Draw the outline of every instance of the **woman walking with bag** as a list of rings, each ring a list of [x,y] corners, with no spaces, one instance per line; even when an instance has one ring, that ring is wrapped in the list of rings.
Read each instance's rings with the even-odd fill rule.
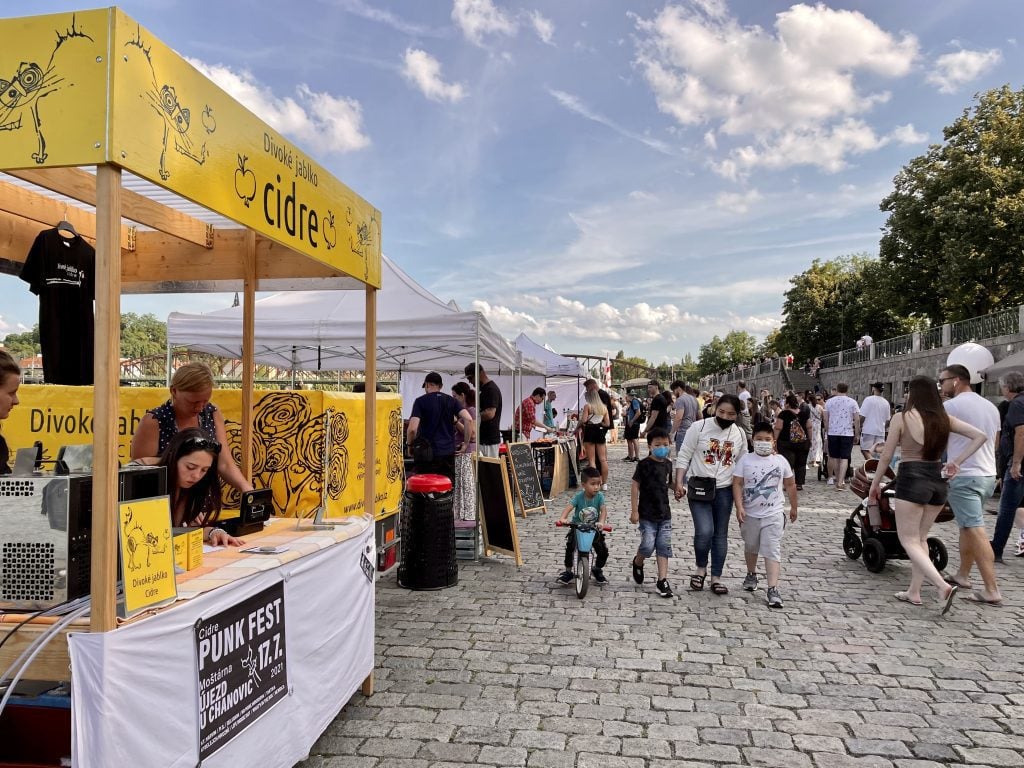
[[[697,591],[702,590],[707,576],[709,554],[711,562],[711,591],[717,595],[727,595],[728,589],[721,581],[728,544],[728,529],[733,508],[733,473],[737,460],[747,452],[746,434],[735,423],[742,406],[740,399],[733,394],[722,394],[717,403],[714,417],[697,421],[688,430],[675,461],[675,497],[678,501],[686,495],[694,524],[694,544],[696,571],[690,578],[690,589]]]
[[[610,414],[596,389],[585,393],[585,403],[581,416],[581,423],[583,427],[583,445],[586,457],[589,465],[599,470],[602,476],[602,491],[607,491],[607,479],[608,475],[606,433],[610,427]]]
[[[794,473],[797,490],[803,490],[806,478],[807,459],[810,449],[810,439],[811,421],[809,408],[801,407],[798,396],[790,392],[785,401],[785,408],[780,411],[774,422],[774,432],[778,453],[786,459]]]
[[[939,589],[942,615],[949,611],[958,587],[947,583],[929,558],[927,539],[930,528],[946,502],[948,491],[946,479],[956,476],[959,465],[985,444],[986,437],[980,430],[946,413],[934,380],[920,375],[911,380],[903,412],[895,414],[890,423],[890,432],[877,466],[887,468],[898,444],[901,450],[901,459],[895,484],[895,515],[898,537],[911,562],[912,574],[908,590],[894,595],[898,600],[921,606],[921,589],[926,579]],[[944,466],[941,460],[951,431],[968,438],[971,442],[961,456],[951,458]],[[869,501],[878,504],[882,471],[876,474],[869,490]]]

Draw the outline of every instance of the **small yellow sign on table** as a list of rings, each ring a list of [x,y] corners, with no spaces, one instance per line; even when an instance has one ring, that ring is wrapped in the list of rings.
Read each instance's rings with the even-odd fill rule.
[[[144,609],[171,602],[177,597],[174,569],[174,552],[169,501],[168,496],[149,499],[123,502],[119,506],[119,527],[120,549],[124,587],[124,616],[128,617]]]

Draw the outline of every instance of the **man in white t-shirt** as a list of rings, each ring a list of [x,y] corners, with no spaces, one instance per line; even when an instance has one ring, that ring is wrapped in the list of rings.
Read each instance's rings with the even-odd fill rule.
[[[941,372],[939,382],[947,413],[985,432],[986,443],[961,465],[955,476],[949,480],[948,500],[960,530],[960,565],[956,574],[946,580],[963,588],[969,588],[971,566],[976,563],[984,584],[984,590],[973,590],[966,599],[989,604],[1000,604],[1002,599],[998,588],[994,566],[994,555],[985,529],[984,518],[984,504],[993,495],[996,479],[995,439],[1001,428],[1001,419],[997,407],[973,391],[970,381],[971,375],[967,368],[961,365],[951,365]],[[970,441],[967,437],[950,432],[947,450],[948,456],[959,456]]]
[[[847,395],[849,385],[841,382],[836,384],[836,393],[826,401],[823,418],[828,443],[829,469],[828,485],[834,485],[841,490],[845,488],[846,473],[852,454],[852,446],[859,438],[860,421],[858,417],[860,412],[856,401]]]
[[[860,449],[865,460],[869,458],[877,443],[884,443],[886,436],[886,427],[891,415],[891,405],[882,395],[884,385],[880,382],[876,382],[871,385],[871,394],[864,399],[860,407],[860,422],[861,430]]]

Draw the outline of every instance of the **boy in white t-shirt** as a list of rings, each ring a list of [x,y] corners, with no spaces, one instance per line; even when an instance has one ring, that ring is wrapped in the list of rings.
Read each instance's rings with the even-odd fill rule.
[[[778,587],[781,568],[781,544],[786,522],[783,510],[783,490],[788,497],[790,504],[789,519],[796,522],[798,499],[794,474],[786,459],[775,453],[774,430],[770,423],[762,422],[754,426],[752,434],[753,452],[743,455],[736,465],[733,478],[733,497],[744,543],[747,574],[742,586],[748,591],[754,591],[757,587],[756,565],[759,554],[764,558],[768,586],[766,598],[767,605],[772,608],[783,608],[783,603]]]

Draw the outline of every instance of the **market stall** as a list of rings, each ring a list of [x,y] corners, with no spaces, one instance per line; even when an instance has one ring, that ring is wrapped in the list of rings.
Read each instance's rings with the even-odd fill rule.
[[[376,292],[380,285],[380,213],[296,147],[220,90],[170,48],[116,8],[0,21],[0,69],[16,74],[0,133],[0,169],[15,179],[0,181],[0,268],[16,273],[43,225],[72,224],[76,237],[95,244],[92,445],[89,633],[69,615],[66,625],[29,621],[1,648],[0,663],[6,668],[36,638],[54,628],[52,642],[22,671],[31,676],[67,675],[68,630],[72,672],[72,760],[74,765],[293,765],[360,684],[372,691],[373,579],[367,573],[376,472],[363,472],[362,516],[325,539],[325,531],[296,530],[285,546],[296,557],[226,563],[208,590],[178,591],[171,577],[171,597],[118,618],[118,538],[127,536],[118,485],[120,292],[241,291],[244,377],[239,421],[242,473],[252,476],[255,291],[311,286],[358,290],[363,294],[366,376],[372,382],[376,371]],[[230,691],[203,673],[204,641],[229,641],[215,626],[237,626],[233,639],[250,651],[229,674],[247,673]],[[360,454],[363,466],[376,467],[376,393],[368,386]],[[210,721],[227,714],[233,724],[211,730]],[[4,639],[16,624],[3,623]],[[316,610],[327,600],[334,609]]]

